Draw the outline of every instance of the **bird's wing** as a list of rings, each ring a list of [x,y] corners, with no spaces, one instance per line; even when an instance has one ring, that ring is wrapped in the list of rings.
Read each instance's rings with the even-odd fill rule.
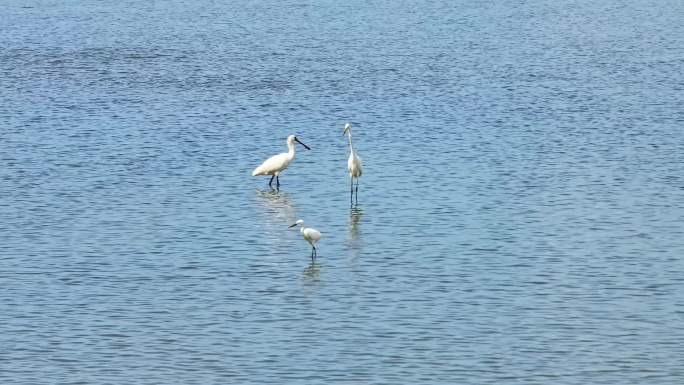
[[[283,153],[276,155],[272,156],[265,161],[252,172],[252,176],[264,175],[268,175],[276,171],[279,171],[283,169],[287,166],[287,153]]]
[[[350,156],[348,160],[348,170],[355,176],[361,176],[362,172],[362,163],[361,159],[356,152],[355,150],[354,152],[350,154]]]
[[[321,238],[321,234],[320,232],[316,230],[311,228],[307,228],[306,230],[305,228],[304,234],[306,237],[312,240],[317,241]]]

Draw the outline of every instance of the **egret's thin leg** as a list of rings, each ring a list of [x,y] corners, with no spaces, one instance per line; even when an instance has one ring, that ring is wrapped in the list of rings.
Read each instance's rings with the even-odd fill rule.
[[[273,175],[269,182],[269,187],[273,188],[272,187],[272,182],[275,177],[275,175]]]
[[[279,189],[280,184],[279,181],[279,176],[276,176],[277,188]]]
[[[312,254],[311,252],[312,263],[314,260],[314,255],[315,247],[312,247]]]
[[[356,181],[356,187],[355,191],[356,195],[356,203],[358,203],[358,188],[359,180],[357,176]]]

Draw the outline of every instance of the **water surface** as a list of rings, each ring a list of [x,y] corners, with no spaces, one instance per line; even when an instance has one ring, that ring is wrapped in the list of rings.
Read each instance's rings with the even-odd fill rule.
[[[684,3],[677,1],[451,1],[243,2],[184,2],[7,1],[0,5],[0,310],[0,383],[269,384],[682,384],[684,347],[684,113],[682,107],[684,84]],[[268,178],[251,178],[249,172],[268,156],[285,150],[285,138],[294,132],[308,146],[282,176],[279,193],[267,189]],[[348,148],[341,128],[353,121],[355,145],[365,163],[357,207],[349,209]],[[323,233],[317,263],[311,264],[309,247],[289,225],[300,217]]]

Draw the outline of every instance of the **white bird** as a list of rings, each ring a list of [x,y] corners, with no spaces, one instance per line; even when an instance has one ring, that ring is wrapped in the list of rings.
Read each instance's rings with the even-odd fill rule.
[[[299,140],[295,135],[290,135],[287,139],[288,152],[272,156],[265,161],[252,172],[252,176],[267,175],[272,175],[268,186],[272,188],[272,182],[275,177],[277,184],[277,189],[279,189],[279,176],[289,165],[294,160],[295,154],[295,141],[305,147],[308,151],[310,148]]]
[[[312,246],[312,253],[311,257],[313,262],[315,256],[317,256],[317,253],[315,245],[321,238],[321,234],[318,230],[311,228],[305,228],[303,219],[298,219],[294,225],[289,226],[290,228],[301,225],[300,232],[305,240]]]
[[[361,159],[353,148],[352,139],[351,129],[352,127],[351,123],[345,123],[343,135],[348,133],[350,149],[350,153],[347,164],[350,175],[351,183],[351,190],[350,201],[353,205],[354,187],[354,178],[356,178],[356,202],[358,202],[358,179],[363,173],[362,163]]]

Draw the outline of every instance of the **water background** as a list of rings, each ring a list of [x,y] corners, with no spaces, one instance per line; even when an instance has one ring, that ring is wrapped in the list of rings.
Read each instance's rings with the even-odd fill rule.
[[[5,0],[0,5],[0,382],[10,384],[659,384],[684,384],[684,1],[570,1],[202,1],[126,2]],[[313,150],[297,152],[297,159],[282,176],[280,193],[269,192],[266,177],[251,178],[250,171],[268,156],[284,151],[286,136],[294,133]],[[346,121],[353,121],[355,145],[365,164],[357,207],[349,210],[348,144],[341,131]],[[309,247],[289,225],[299,218],[323,232],[317,264],[311,265]]]

